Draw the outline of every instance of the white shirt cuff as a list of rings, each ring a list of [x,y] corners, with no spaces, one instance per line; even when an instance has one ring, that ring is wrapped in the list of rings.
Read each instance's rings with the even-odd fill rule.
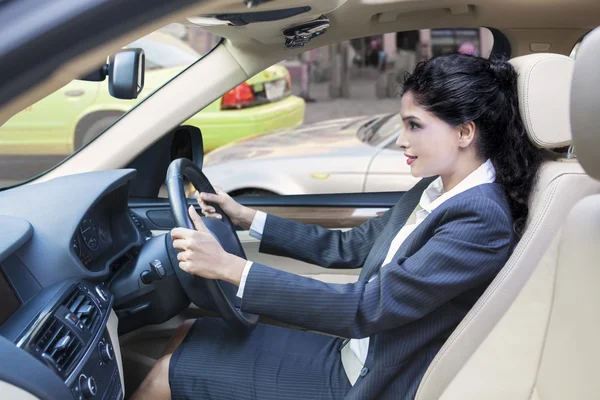
[[[264,229],[266,223],[267,215],[266,213],[261,211],[257,211],[250,227],[249,233],[251,237],[261,240],[263,235]]]
[[[245,286],[248,275],[250,271],[250,269],[253,263],[251,261],[247,261],[241,276],[240,284],[237,291],[236,296],[241,299],[242,299]]]

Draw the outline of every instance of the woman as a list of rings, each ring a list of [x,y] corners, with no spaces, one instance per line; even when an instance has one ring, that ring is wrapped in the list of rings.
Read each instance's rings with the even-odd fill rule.
[[[241,206],[224,193],[199,195],[199,203],[206,217],[221,218],[207,202],[218,203],[234,223],[250,229],[252,235],[261,238],[261,251],[295,258],[328,267],[362,267],[360,279],[355,284],[327,284],[243,260],[224,251],[207,230],[192,206],[189,211],[197,231],[175,228],[172,235],[182,270],[210,279],[223,279],[238,285],[243,311],[268,316],[277,320],[328,335],[260,324],[248,337],[239,338],[219,319],[206,318],[185,324],[167,346],[166,352],[138,390],[140,398],[298,399],[333,398],[365,399],[374,398],[413,399],[423,374],[437,352],[507,260],[524,227],[528,213],[528,199],[543,157],[527,139],[517,106],[517,74],[508,62],[457,54],[441,56],[419,64],[404,83],[400,111],[404,126],[396,146],[403,148],[413,175],[424,178],[385,214],[344,233],[281,219]]]

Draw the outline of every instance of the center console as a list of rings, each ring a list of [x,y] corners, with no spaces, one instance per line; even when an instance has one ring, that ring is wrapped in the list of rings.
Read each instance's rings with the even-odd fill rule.
[[[21,307],[2,326],[0,333],[36,359],[59,376],[70,391],[74,399],[86,399],[119,400],[123,398],[123,390],[119,365],[111,337],[111,332],[107,326],[114,297],[101,285],[85,281],[70,281],[47,289]]]

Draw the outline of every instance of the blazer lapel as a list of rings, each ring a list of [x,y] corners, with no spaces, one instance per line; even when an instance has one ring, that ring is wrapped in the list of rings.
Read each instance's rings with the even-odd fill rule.
[[[392,241],[400,230],[405,224],[407,220],[419,203],[422,193],[436,177],[431,177],[422,179],[410,190],[403,195],[399,202],[398,207],[386,227],[377,238],[376,243],[371,250],[360,273],[359,278],[367,280],[380,268],[387,255]]]
[[[431,214],[442,211],[447,207],[452,204],[452,202],[461,197],[461,193],[451,199],[447,200],[444,204],[432,211],[432,213],[418,226],[408,235],[394,255],[393,259],[406,256],[408,252],[407,250],[410,249],[412,244],[415,239],[421,236],[421,232],[427,229],[428,225],[431,220]]]

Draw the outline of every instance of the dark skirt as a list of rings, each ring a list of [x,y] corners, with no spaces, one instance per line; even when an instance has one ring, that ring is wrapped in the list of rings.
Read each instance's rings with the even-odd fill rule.
[[[351,387],[343,368],[340,356],[341,339],[309,332],[269,325],[259,324],[249,336],[240,336],[231,330],[223,320],[214,318],[197,319],[185,339],[172,355],[169,367],[169,377],[172,399],[258,399],[262,400],[277,399],[343,399]]]

